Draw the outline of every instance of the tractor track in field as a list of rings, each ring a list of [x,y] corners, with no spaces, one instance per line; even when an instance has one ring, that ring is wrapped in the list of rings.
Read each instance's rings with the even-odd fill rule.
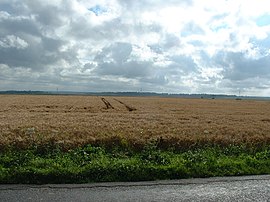
[[[125,106],[128,111],[134,111],[138,109],[135,108],[130,106],[119,100],[114,98],[114,100]]]
[[[108,109],[114,109],[114,108],[109,101],[104,98],[101,98],[102,101],[105,105],[107,110]]]

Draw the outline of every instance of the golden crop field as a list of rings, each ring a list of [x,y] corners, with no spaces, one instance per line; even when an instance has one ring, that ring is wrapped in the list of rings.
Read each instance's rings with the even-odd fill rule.
[[[111,97],[85,96],[19,95],[0,95],[0,146],[4,147],[10,145],[15,145],[19,147],[26,147],[32,144],[45,144],[49,143],[58,144],[67,148],[82,145],[89,143],[110,145],[125,144],[132,146],[139,147],[151,140],[157,140],[160,147],[168,147],[170,146],[187,148],[195,145],[206,144],[214,144],[223,145],[244,143],[258,146],[264,144],[270,144],[270,101],[240,100],[196,99],[170,98],[144,97]]]

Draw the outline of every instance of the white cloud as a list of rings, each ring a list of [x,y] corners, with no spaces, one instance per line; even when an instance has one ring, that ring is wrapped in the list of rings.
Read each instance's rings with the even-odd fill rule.
[[[0,47],[7,48],[9,48],[24,49],[28,47],[28,43],[22,39],[13,35],[8,35],[4,38],[0,39]]]
[[[0,5],[0,48],[1,90],[14,88],[19,89],[32,88],[36,90],[55,90],[56,86],[63,90],[108,91],[137,90],[141,88],[145,90],[168,92],[203,93],[235,93],[235,89],[241,89],[247,94],[268,95],[270,87],[269,79],[270,73],[270,21],[269,0],[263,0],[257,2],[250,0],[207,0],[203,1],[195,0],[178,1],[174,0],[163,1],[159,0],[142,1],[124,0],[102,0],[98,1],[76,0],[31,1],[27,0],[1,0]]]

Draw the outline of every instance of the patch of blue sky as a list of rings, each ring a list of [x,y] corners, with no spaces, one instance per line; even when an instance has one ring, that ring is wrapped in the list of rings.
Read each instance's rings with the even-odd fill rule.
[[[269,15],[264,15],[256,19],[256,24],[259,26],[265,26],[270,25],[270,15],[268,14]]]
[[[2,3],[4,4],[0,3],[0,11],[5,11],[11,14],[13,13],[13,9],[12,6],[6,3]]]
[[[107,12],[107,9],[99,5],[97,5],[95,6],[88,9],[88,10],[92,12],[97,16],[103,15],[102,14]]]
[[[266,50],[268,52],[270,48],[270,36],[268,36],[268,37],[262,40],[259,40],[255,38],[251,38],[252,43],[257,47],[261,48],[260,49],[265,51]]]
[[[196,47],[201,47],[205,45],[202,41],[196,40],[191,40],[193,41],[189,41],[189,43]]]
[[[220,24],[222,25],[215,26],[210,29],[215,32],[216,32],[222,29],[227,29],[228,27],[228,25],[226,24]]]

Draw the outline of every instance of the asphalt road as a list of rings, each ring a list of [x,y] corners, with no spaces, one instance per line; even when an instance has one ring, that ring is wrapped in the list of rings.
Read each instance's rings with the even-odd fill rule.
[[[181,180],[159,181],[151,182],[119,183],[104,183],[68,185],[67,184],[61,185],[0,185],[0,201],[3,202],[12,201],[16,202],[21,201],[78,201],[93,201],[97,202],[102,201],[168,201],[220,201],[224,202],[229,201],[270,201],[270,175],[263,175],[259,176],[230,177],[220,178],[189,179]]]

